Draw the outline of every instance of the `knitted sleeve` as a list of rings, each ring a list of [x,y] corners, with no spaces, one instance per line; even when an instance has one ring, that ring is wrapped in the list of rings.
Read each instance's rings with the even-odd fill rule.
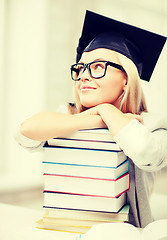
[[[119,145],[128,157],[133,161],[135,165],[142,169],[146,171],[155,171],[167,166],[167,129],[164,127],[157,128],[151,131],[148,127],[142,124],[138,121],[134,119],[126,126],[115,136],[115,140]],[[152,121],[154,121],[153,118]]]

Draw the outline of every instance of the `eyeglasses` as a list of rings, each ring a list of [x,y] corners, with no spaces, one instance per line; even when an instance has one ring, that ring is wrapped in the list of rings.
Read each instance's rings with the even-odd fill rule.
[[[77,81],[81,79],[81,75],[87,68],[91,77],[97,79],[104,77],[106,73],[107,67],[107,66],[111,66],[120,70],[124,72],[125,72],[124,68],[120,65],[109,61],[94,61],[90,63],[84,64],[85,63],[81,63],[73,64],[71,67],[71,74],[72,80]]]

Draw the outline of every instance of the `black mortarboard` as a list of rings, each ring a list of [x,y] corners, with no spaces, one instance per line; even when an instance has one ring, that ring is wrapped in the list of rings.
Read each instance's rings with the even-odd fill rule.
[[[123,54],[132,60],[135,64],[138,70],[140,77],[144,80],[149,81],[158,59],[161,52],[166,41],[166,37],[147,31],[125,23],[114,20],[90,11],[86,11],[86,13],[82,32],[77,49],[77,56],[76,61],[78,62],[80,60],[81,56],[84,51],[90,51],[97,48],[108,48]]]

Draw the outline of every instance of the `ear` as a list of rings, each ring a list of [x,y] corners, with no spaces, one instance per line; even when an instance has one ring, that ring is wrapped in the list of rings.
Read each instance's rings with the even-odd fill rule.
[[[124,78],[123,81],[123,90],[126,91],[127,85],[127,78]]]

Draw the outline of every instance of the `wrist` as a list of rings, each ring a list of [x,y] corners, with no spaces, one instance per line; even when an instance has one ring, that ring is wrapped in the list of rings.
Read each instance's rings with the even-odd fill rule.
[[[122,114],[122,112],[114,106],[112,104],[104,103],[105,104],[100,104],[98,107],[97,111],[100,116],[105,119],[107,116],[112,115],[117,112],[118,113]]]
[[[130,120],[126,117],[124,113],[123,113],[117,108],[114,105],[110,104],[102,104],[104,105],[99,106],[98,110],[98,114],[100,115],[102,119],[105,123],[110,131],[113,137],[114,136],[122,129],[122,128],[128,124]]]
[[[105,126],[104,121],[103,123],[102,119],[100,115],[92,115],[77,114],[73,115],[74,119],[72,120],[76,122],[76,126],[77,130],[86,129],[100,128],[104,128]]]

